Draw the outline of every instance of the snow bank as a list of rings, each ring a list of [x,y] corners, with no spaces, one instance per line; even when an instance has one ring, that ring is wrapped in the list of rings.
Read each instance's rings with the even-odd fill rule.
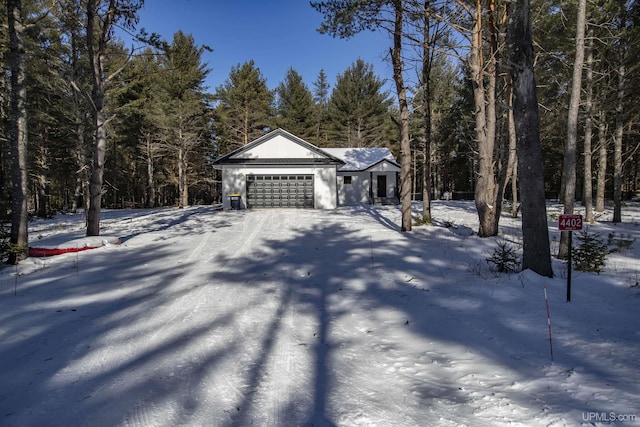
[[[82,238],[67,240],[61,243],[56,243],[52,240],[61,240],[59,239],[51,239],[47,241],[39,242],[33,246],[29,246],[29,257],[48,257],[68,253],[80,252],[85,250],[94,249],[111,244],[114,245],[121,244],[120,237],[114,236],[88,236]]]

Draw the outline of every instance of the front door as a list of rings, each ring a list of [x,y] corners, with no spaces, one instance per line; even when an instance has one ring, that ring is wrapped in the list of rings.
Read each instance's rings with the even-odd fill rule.
[[[382,198],[387,197],[387,184],[386,175],[378,175],[377,178],[377,197]]]

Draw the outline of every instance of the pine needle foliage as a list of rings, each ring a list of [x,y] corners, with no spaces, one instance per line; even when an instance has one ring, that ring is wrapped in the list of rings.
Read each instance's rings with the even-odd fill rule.
[[[609,253],[625,253],[631,250],[636,239],[632,238],[630,234],[625,235],[621,234],[616,236],[616,233],[609,233],[607,237],[607,246],[610,247]]]
[[[291,67],[287,72],[284,81],[280,83],[276,89],[276,93],[277,97],[276,104],[277,113],[276,122],[278,126],[303,139],[308,140],[316,134],[314,118],[314,109],[313,96],[311,92],[304,83],[301,75]]]
[[[580,271],[600,273],[604,268],[608,252],[608,246],[601,238],[600,233],[590,232],[587,228],[575,236],[579,243],[572,249],[572,263],[575,269]]]
[[[10,244],[9,246],[10,228],[10,223],[0,220],[0,263],[4,263],[7,259],[9,254]]]
[[[485,260],[489,263],[494,264],[498,272],[504,273],[517,272],[520,268],[520,258],[514,247],[508,241],[501,240],[496,242],[497,246],[490,257]]]

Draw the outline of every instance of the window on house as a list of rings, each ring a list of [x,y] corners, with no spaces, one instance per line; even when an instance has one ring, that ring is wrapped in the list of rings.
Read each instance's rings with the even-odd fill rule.
[[[344,176],[343,179],[343,181],[345,185],[348,185],[352,184],[352,176]]]

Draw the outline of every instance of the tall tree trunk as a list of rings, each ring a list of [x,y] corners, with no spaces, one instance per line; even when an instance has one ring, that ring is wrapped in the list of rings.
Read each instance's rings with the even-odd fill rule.
[[[87,215],[87,236],[96,236],[100,234],[100,216],[103,191],[103,180],[107,140],[107,119],[105,111],[105,95],[107,79],[105,67],[107,42],[115,12],[115,0],[110,0],[108,10],[105,17],[100,20],[96,15],[97,4],[95,0],[87,0],[87,33],[86,37],[92,82],[92,98],[94,134],[94,144],[92,169],[90,177],[89,190],[90,194],[89,209]],[[96,20],[100,21],[102,25],[95,27]]]
[[[94,150],[92,168],[89,184],[89,209],[87,215],[87,236],[98,236],[100,233],[100,220],[101,206],[103,191],[103,181],[106,151],[106,143],[107,139],[106,130],[106,119],[103,111],[94,111],[94,125],[95,129],[94,140]],[[102,100],[95,104],[104,102]]]
[[[517,176],[518,172],[517,165],[517,151],[516,147],[517,143],[516,127],[513,109],[513,79],[509,73],[507,79],[507,83],[506,98],[512,108],[509,108],[507,114],[508,129],[509,151],[506,175],[506,179],[511,179],[511,190],[512,194],[511,207],[511,216],[516,219],[518,215],[518,205]]]
[[[0,128],[0,218],[4,219],[9,217],[11,196],[10,174],[11,168],[10,154],[11,150],[10,145],[9,129],[5,128]],[[3,123],[7,123],[11,117],[10,110],[10,96],[0,100],[0,119]],[[6,73],[0,77],[0,93],[9,94],[10,90],[9,74]],[[0,60],[4,65],[7,52],[0,52]]]
[[[147,175],[146,198],[146,207],[151,208],[155,206],[155,200],[156,196],[154,176],[154,164],[153,159],[152,138],[150,134],[145,134],[145,149],[146,169]]]
[[[443,193],[443,186],[442,171],[439,154],[438,154],[436,149],[434,153],[433,146],[432,147],[432,151],[431,172],[433,179],[433,183],[432,190],[433,200],[437,200],[441,198]]]
[[[433,61],[433,55],[430,37],[430,11],[431,7],[430,0],[424,1],[424,15],[422,61],[421,80],[423,96],[423,122],[425,138],[423,172],[423,221],[428,224],[432,224],[431,205],[431,195],[432,191],[431,180],[432,135],[431,124],[432,119],[431,112],[431,101],[432,97],[431,88],[431,72]]]
[[[70,32],[72,80],[71,84],[73,92],[73,102],[75,126],[75,147],[76,173],[74,194],[74,198],[71,210],[75,213],[81,206],[84,210],[84,214],[88,213],[89,203],[89,172],[91,168],[87,156],[87,150],[85,136],[87,121],[87,106],[84,95],[81,90],[78,84],[83,77],[83,71],[80,62],[80,46],[82,42],[77,30],[73,29]],[[81,12],[77,11],[73,14]]]
[[[576,163],[578,120],[582,82],[582,73],[584,64],[585,44],[586,12],[587,5],[586,0],[578,0],[578,14],[576,26],[576,52],[573,70],[573,77],[567,123],[567,136],[564,153],[563,182],[564,180],[563,209],[563,214],[573,214],[575,205],[576,183]],[[558,258],[563,259],[567,259],[569,251],[569,232],[562,231],[559,247]]]
[[[518,170],[522,211],[523,251],[522,269],[529,269],[541,275],[553,277],[546,211],[542,154],[540,146],[538,106],[533,61],[533,46],[532,41],[529,0],[515,0],[512,5],[507,32],[507,44],[510,54],[511,73],[513,82],[513,111],[516,131],[518,164],[522,165]]]
[[[47,193],[49,164],[49,155],[47,147],[47,139],[46,132],[44,129],[39,136],[37,155],[37,159],[35,159],[36,169],[31,173],[33,174],[37,193],[37,207],[36,211],[39,218],[46,218],[48,214],[48,197]]]
[[[188,204],[188,190],[186,181],[186,177],[187,161],[186,159],[187,155],[183,147],[178,147],[178,178],[179,200],[179,208],[185,208]]]
[[[607,163],[607,158],[608,154],[607,149],[607,139],[606,112],[602,109],[599,110],[598,127],[598,139],[599,143],[598,158],[597,186],[596,191],[596,206],[595,208],[596,212],[604,212],[605,208],[606,175]]]
[[[488,165],[492,164],[492,159],[493,149],[491,149],[491,157],[487,160],[487,153],[486,108],[484,81],[484,66],[482,52],[482,1],[476,0],[476,6],[474,27],[472,31],[471,52],[470,50],[469,65],[473,89],[475,112],[475,135],[478,146],[478,159],[476,175],[475,196],[475,201],[480,223],[480,231],[487,227],[483,223],[490,205],[487,201],[488,186],[489,182],[486,170]]]
[[[624,120],[625,72],[626,74],[624,47],[620,47],[620,52],[618,70],[617,97],[615,121],[614,144],[614,153],[613,166],[614,170],[613,181],[613,188],[614,192],[613,196],[614,208],[612,222],[617,223],[622,222],[622,200],[623,168],[622,151],[623,143]],[[621,37],[620,44],[624,44],[623,36]]]
[[[585,120],[584,143],[583,153],[584,159],[584,173],[583,204],[585,207],[585,222],[594,223],[593,210],[592,161],[592,148],[593,122],[592,118],[593,110],[593,29],[590,27],[588,32],[589,36],[586,41],[586,63],[585,84],[586,88],[585,107]]]
[[[412,171],[412,200],[417,194],[417,177],[418,163],[417,152],[418,152],[417,148],[413,150],[412,161],[413,166]]]
[[[517,218],[519,213],[518,198],[518,167],[517,156],[514,162],[512,170],[511,179],[511,187],[512,197],[511,204],[512,202],[511,211],[511,215],[513,218]],[[516,149],[514,149],[514,153],[517,153]]]
[[[491,37],[489,62],[485,65],[483,57],[483,41],[482,37],[483,21],[483,4],[482,0],[476,0],[474,27],[472,31],[472,43],[469,64],[471,69],[475,108],[475,131],[478,148],[478,158],[477,177],[475,191],[475,200],[479,221],[478,236],[483,237],[494,236],[498,234],[498,223],[501,209],[502,195],[498,196],[500,192],[500,186],[496,181],[495,171],[496,117],[497,55],[497,30],[493,21],[495,14],[495,2],[491,0],[488,16],[488,26]],[[487,81],[486,88],[484,82],[486,66]]]
[[[249,120],[249,111],[248,107],[245,107],[244,111],[243,126],[243,145],[247,145],[250,141],[249,136],[250,131]]]
[[[103,165],[106,146],[106,139],[103,134],[104,117],[102,111],[104,102],[103,71],[100,67],[99,46],[96,52],[95,39],[96,0],[87,0],[86,12],[87,22],[87,30],[86,39],[92,79],[92,93],[93,109],[92,113],[93,123],[93,159],[89,187],[90,194],[89,207],[87,214],[87,229],[86,234],[89,236],[99,235],[99,228],[102,192],[103,169]]]
[[[423,193],[422,213],[423,221],[427,224],[432,224],[431,205],[431,195],[432,191],[431,178],[432,171],[431,164],[431,141],[429,135],[425,141],[424,154],[422,181]],[[428,120],[430,125],[430,120],[425,119],[425,127]]]
[[[393,74],[399,105],[399,110],[400,120],[398,124],[402,157],[401,162],[400,182],[401,192],[401,209],[402,213],[401,226],[401,231],[411,231],[412,227],[411,204],[411,151],[409,135],[409,111],[403,75],[402,50],[403,20],[403,4],[402,0],[393,0],[393,5],[395,13],[393,40],[393,47],[391,53],[393,68]]]
[[[11,74],[11,128],[10,137],[12,168],[12,216],[10,238],[12,248],[8,260],[8,264],[17,264],[28,256],[28,216],[27,183],[27,117],[26,104],[27,92],[25,80],[26,75],[25,42],[25,29],[23,24],[22,7],[21,0],[6,0],[10,44],[11,60],[10,70]]]
[[[84,114],[80,109],[80,105],[76,102],[76,154],[75,152],[77,166],[74,199],[72,210],[74,212],[81,207],[84,209],[85,215],[88,211],[89,195],[88,182],[89,184],[89,176],[88,172],[90,168],[86,153],[85,129]]]

